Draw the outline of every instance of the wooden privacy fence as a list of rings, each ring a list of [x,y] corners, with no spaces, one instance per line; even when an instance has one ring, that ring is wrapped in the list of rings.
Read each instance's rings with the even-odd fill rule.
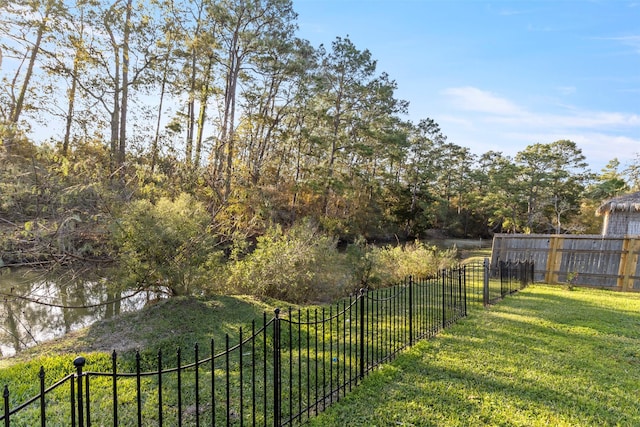
[[[534,280],[552,284],[565,283],[580,286],[598,287],[623,291],[631,291],[640,292],[640,265],[638,261],[640,253],[640,237],[610,237],[599,235],[555,235],[531,234],[527,235],[495,234],[493,242],[491,264],[495,264],[499,260],[532,260],[534,264]]]

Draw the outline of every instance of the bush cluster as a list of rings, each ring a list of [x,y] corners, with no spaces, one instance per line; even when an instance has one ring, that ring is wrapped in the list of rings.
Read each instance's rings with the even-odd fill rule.
[[[217,243],[206,209],[189,195],[182,194],[174,199],[160,198],[155,204],[148,201],[133,202],[118,222],[114,234],[114,244],[119,250],[119,282],[126,287],[168,291],[172,295],[183,295],[208,293],[247,294],[263,298],[268,297],[295,303],[314,302],[328,302],[355,292],[361,288],[374,288],[398,283],[408,276],[429,276],[455,263],[455,251],[439,251],[435,248],[418,242],[391,246],[370,246],[361,238],[340,251],[338,240],[310,221],[302,221],[286,229],[279,225],[270,226],[251,245],[245,237],[239,237],[224,248]]]
[[[190,195],[183,193],[174,199],[162,197],[154,204],[147,200],[141,200],[131,203],[120,219],[114,223],[113,237],[114,245],[118,251],[118,281],[127,288],[141,288],[168,293],[172,295],[188,295],[197,293],[207,286],[212,265],[217,265],[220,252],[216,247],[216,239],[209,231],[210,218],[203,204],[197,201]]]
[[[430,277],[436,275],[439,270],[453,267],[457,265],[457,249],[440,250],[435,246],[427,245],[419,241],[416,241],[402,245],[370,246],[365,248],[365,255],[371,265],[369,276],[360,280],[364,284],[373,287],[384,286],[400,282],[409,276],[418,277]]]
[[[231,291],[295,302],[330,300],[341,294],[352,279],[351,274],[344,261],[344,257],[337,251],[337,240],[320,232],[318,228],[308,223],[301,223],[287,230],[278,225],[269,228],[264,235],[258,238],[255,248],[246,254],[236,254],[229,260],[226,270],[226,288]]]
[[[434,247],[418,242],[403,245],[373,246],[360,239],[348,245],[345,251],[338,250],[337,240],[307,222],[285,230],[279,226],[274,226],[258,239],[255,249],[240,257],[236,255],[227,264],[224,281],[228,292],[239,292],[262,297],[270,297],[297,303],[330,301],[356,292],[362,288],[376,288],[399,283],[409,276],[426,277],[436,274],[439,269],[451,267],[457,264],[456,249],[441,251]]]

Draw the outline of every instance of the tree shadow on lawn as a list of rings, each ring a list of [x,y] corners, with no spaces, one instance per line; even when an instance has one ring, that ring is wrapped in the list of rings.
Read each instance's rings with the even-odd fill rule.
[[[607,290],[587,290],[578,288],[572,291],[564,291],[561,287],[541,286],[531,292],[522,292],[516,296],[514,303],[508,306],[512,309],[528,310],[539,317],[556,324],[589,328],[599,333],[616,335],[629,338],[640,339],[640,294],[623,293]]]

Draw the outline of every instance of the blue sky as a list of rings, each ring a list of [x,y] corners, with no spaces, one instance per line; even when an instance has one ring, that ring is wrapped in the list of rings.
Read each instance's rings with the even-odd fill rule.
[[[437,121],[450,142],[469,148],[475,155],[494,150],[512,156],[532,143],[547,143],[562,139],[573,140],[582,150],[593,171],[599,171],[611,159],[618,158],[623,166],[635,161],[640,154],[640,0],[547,1],[411,0],[292,0],[298,15],[299,35],[317,46],[322,43],[329,46],[336,37],[349,37],[360,50],[369,49],[378,63],[378,72],[387,72],[398,84],[397,97],[410,102],[408,118],[415,122],[428,117]]]

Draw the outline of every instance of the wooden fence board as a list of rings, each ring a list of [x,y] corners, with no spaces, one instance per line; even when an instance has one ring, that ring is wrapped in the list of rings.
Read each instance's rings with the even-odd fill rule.
[[[530,260],[534,262],[534,280],[549,283],[571,283],[575,285],[640,292],[640,237],[610,237],[599,235],[552,235],[532,234],[526,235],[498,234],[494,236],[491,262],[503,261]]]

